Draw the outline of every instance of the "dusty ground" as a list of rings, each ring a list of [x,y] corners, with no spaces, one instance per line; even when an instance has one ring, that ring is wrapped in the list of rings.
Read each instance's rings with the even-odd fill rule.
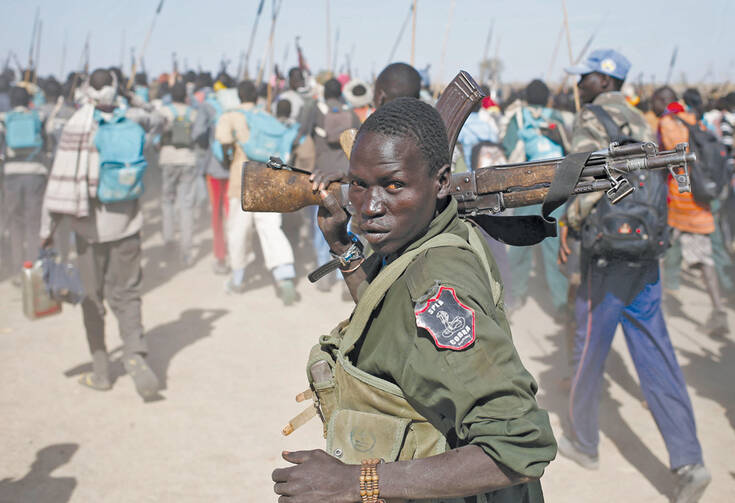
[[[339,288],[323,294],[303,279],[297,286],[304,299],[294,307],[283,308],[270,282],[261,272],[244,296],[225,296],[222,277],[211,274],[210,233],[203,225],[197,235],[201,248],[196,266],[183,272],[171,262],[161,244],[158,210],[149,201],[144,239],[145,275],[143,311],[153,368],[164,382],[163,399],[150,403],[141,402],[119,361],[113,366],[117,381],[112,392],[96,392],[77,385],[78,375],[90,367],[79,308],[65,306],[63,314],[32,322],[23,317],[19,291],[6,280],[0,284],[0,502],[47,503],[86,502],[246,502],[275,501],[269,472],[280,465],[279,451],[322,447],[321,426],[316,419],[286,439],[279,433],[284,424],[304,407],[294,402],[294,395],[306,387],[304,369],[307,352],[317,337],[350,313],[350,304],[342,301]],[[562,457],[551,463],[542,479],[548,501],[666,502],[673,482],[664,445],[649,412],[643,406],[635,372],[622,337],[617,336],[608,362],[601,416],[601,470],[589,473]],[[692,281],[686,282],[681,295],[688,300],[682,313],[668,318],[670,332],[694,405],[700,438],[713,480],[702,502],[735,501],[735,364],[735,336],[716,341],[700,333],[697,322],[708,315],[708,298]],[[540,383],[539,402],[549,410],[557,435],[567,402],[559,384],[565,369],[564,334],[533,299],[514,315],[513,335],[525,364]],[[119,340],[114,316],[107,316],[108,344],[116,361],[119,357]],[[735,312],[730,311],[730,321],[735,325]]]

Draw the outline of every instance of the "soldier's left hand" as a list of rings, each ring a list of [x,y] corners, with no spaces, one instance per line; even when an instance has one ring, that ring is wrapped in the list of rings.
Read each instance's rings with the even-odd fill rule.
[[[344,179],[346,176],[346,166],[341,168],[338,164],[334,166],[327,164],[328,165],[316,166],[308,179],[312,182],[312,191],[324,190],[333,182],[337,182]]]
[[[282,454],[283,459],[295,465],[274,470],[271,477],[275,483],[274,488],[275,493],[279,495],[278,503],[351,503],[360,501],[359,488],[360,465],[347,465],[329,455],[324,450],[316,450],[289,452],[285,450]]]

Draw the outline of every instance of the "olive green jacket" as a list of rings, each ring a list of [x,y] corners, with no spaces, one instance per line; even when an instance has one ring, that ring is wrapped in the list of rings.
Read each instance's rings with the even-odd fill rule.
[[[555,457],[556,445],[547,412],[539,408],[535,398],[537,384],[522,364],[514,346],[502,302],[502,292],[497,292],[500,276],[487,244],[483,243],[493,279],[488,278],[480,259],[472,250],[458,247],[437,247],[421,252],[388,290],[382,302],[372,315],[363,336],[347,356],[356,368],[396,384],[412,407],[444,435],[450,448],[473,444],[479,446],[501,466],[519,474],[535,478],[541,476],[547,464]],[[442,349],[424,328],[417,328],[416,314],[442,286],[453,289],[459,302],[474,312],[474,342],[462,350]],[[410,245],[406,251],[414,249],[440,233],[452,233],[468,241],[470,228],[458,218],[456,201],[451,200],[447,208],[432,221],[425,235]],[[484,501],[543,501],[540,483],[534,482],[481,496]],[[365,262],[369,280],[375,277],[383,265],[396,257],[382,257],[375,255]],[[496,286],[495,300],[493,294],[493,282]]]

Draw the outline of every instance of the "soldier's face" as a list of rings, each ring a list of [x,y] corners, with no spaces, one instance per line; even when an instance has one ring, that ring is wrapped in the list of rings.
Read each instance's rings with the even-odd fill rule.
[[[601,76],[599,73],[593,72],[581,76],[577,86],[579,90],[580,100],[583,103],[590,103],[600,94],[604,91]]]
[[[445,166],[430,176],[426,160],[413,139],[389,137],[378,133],[366,132],[359,136],[351,156],[348,177],[350,181],[349,198],[355,210],[354,219],[362,235],[377,253],[385,255],[399,251],[425,233],[436,211],[438,200],[445,198],[449,192],[450,173],[449,166]]]

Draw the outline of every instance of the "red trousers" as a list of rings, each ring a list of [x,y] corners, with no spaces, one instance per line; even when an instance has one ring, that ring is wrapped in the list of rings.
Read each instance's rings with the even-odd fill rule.
[[[227,197],[228,184],[229,180],[214,178],[207,175],[207,183],[211,207],[211,223],[213,231],[213,251],[215,258],[219,261],[224,261],[226,257],[226,248],[224,228],[224,218],[227,216],[229,207]]]

